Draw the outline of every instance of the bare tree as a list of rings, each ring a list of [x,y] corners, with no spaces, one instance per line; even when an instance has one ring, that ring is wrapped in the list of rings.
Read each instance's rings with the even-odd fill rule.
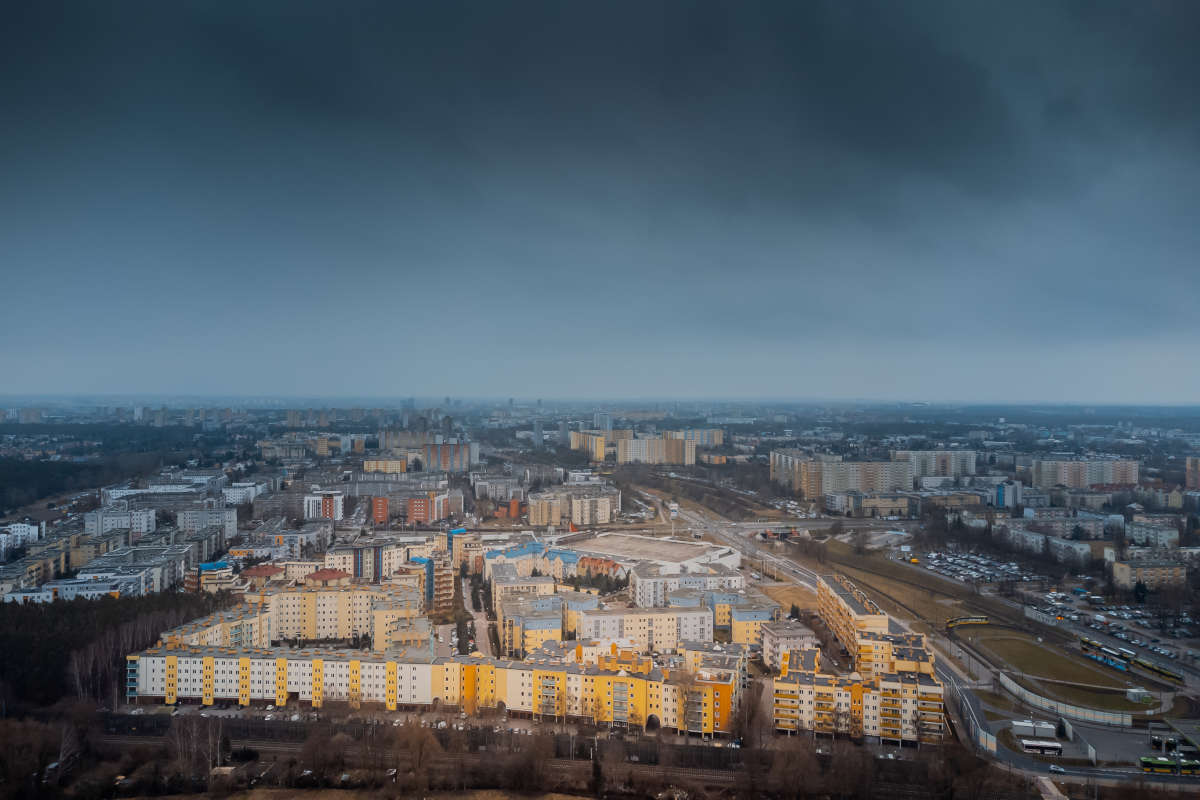
[[[819,790],[820,766],[815,754],[813,742],[808,737],[798,736],[785,738],[780,748],[774,751],[774,760],[769,776],[769,782],[772,790],[784,797],[795,798],[804,798]]]
[[[416,788],[424,788],[428,787],[429,773],[433,760],[442,749],[437,739],[429,729],[410,722],[399,729],[398,748],[407,753]]]
[[[733,733],[743,740],[743,746],[747,748],[757,748],[761,742],[763,717],[762,700],[764,689],[762,681],[754,680],[744,691],[733,721]]]

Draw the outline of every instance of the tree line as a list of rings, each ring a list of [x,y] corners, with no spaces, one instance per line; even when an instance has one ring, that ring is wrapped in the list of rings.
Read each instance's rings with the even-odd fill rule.
[[[106,703],[118,702],[124,694],[125,655],[155,644],[161,632],[230,604],[226,595],[179,593],[172,592],[135,597],[64,601],[45,604],[0,604],[0,700],[10,712],[13,708],[51,705],[65,698],[89,699]]]

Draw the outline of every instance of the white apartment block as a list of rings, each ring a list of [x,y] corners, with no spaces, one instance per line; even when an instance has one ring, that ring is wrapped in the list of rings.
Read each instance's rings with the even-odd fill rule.
[[[12,523],[4,527],[0,527],[0,556],[6,556],[9,551],[19,548],[27,544],[37,541],[41,538],[41,526],[22,523]]]
[[[577,635],[579,639],[627,639],[642,651],[674,652],[679,642],[687,640],[708,642],[713,640],[713,617],[711,608],[630,608],[626,609],[590,610],[580,611]]]
[[[974,475],[976,471],[976,452],[972,450],[906,450],[892,452],[893,461],[909,463],[912,469],[912,478],[917,479],[927,477],[948,477],[957,478]]]
[[[209,704],[222,699],[241,702],[266,701],[281,705],[298,700],[320,705],[328,701],[378,702],[393,710],[397,705],[431,705],[433,664],[389,661],[382,654],[368,651],[316,650],[282,648],[231,651],[219,648],[198,647],[182,649],[154,648],[127,658],[127,692],[131,699],[139,696],[162,697],[169,703],[190,699]]]
[[[222,490],[222,495],[226,505],[236,506],[254,502],[255,498],[266,492],[268,484],[264,483],[245,481],[247,482],[235,482]]]
[[[713,590],[728,590],[737,591],[745,588],[745,576],[738,571],[722,564],[715,564],[702,571],[684,571],[669,572],[662,568],[651,564],[638,564],[630,573],[630,588],[633,601],[640,608],[666,607],[668,595],[680,589]]]
[[[84,513],[84,533],[88,535],[102,535],[112,530],[127,529],[137,537],[156,531],[156,511],[152,509],[130,511],[123,502],[89,512]]]
[[[1179,543],[1179,533],[1177,528],[1136,521],[1132,521],[1126,524],[1126,537],[1136,545],[1160,549],[1177,547]]]
[[[304,517],[309,520],[320,519],[328,519],[336,521],[342,520],[344,515],[344,497],[341,491],[323,491],[305,496],[303,502]]]
[[[219,527],[223,529],[224,540],[228,542],[237,537],[237,508],[224,507],[226,508],[209,508],[184,510],[177,513],[177,525],[180,530],[187,532],[196,532],[211,527]]]

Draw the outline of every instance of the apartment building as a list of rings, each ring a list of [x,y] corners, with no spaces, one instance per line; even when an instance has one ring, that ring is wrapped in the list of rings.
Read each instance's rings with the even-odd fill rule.
[[[817,582],[818,613],[842,646],[853,656],[856,652],[858,637],[864,633],[889,633],[889,617],[864,593],[842,575],[823,575]]]
[[[942,740],[945,728],[943,687],[937,679],[927,673],[889,672],[869,680],[853,676],[845,677],[818,672],[817,650],[785,652],[781,673],[773,682],[774,728],[787,734],[814,731],[830,735],[843,734],[856,738],[871,736],[884,741],[937,743]]]
[[[736,644],[751,645],[756,646],[761,645],[763,627],[774,621],[778,615],[778,606],[774,604],[756,603],[733,605],[730,609],[731,641]]]
[[[724,430],[720,428],[686,428],[677,430],[666,430],[661,432],[661,436],[665,439],[679,439],[696,441],[696,447],[711,448],[724,446]]]
[[[1113,583],[1119,588],[1126,591],[1132,591],[1138,583],[1142,583],[1150,590],[1184,586],[1187,578],[1187,566],[1184,562],[1161,559],[1146,559],[1134,561],[1117,561],[1112,564]]]
[[[584,431],[570,431],[570,450],[585,452],[590,460],[594,462],[604,462],[606,455],[606,442],[605,431],[591,430]]]
[[[409,558],[408,547],[388,538],[380,537],[361,537],[353,542],[335,545],[324,554],[324,568],[343,571],[354,578],[376,583],[395,573]]]
[[[694,465],[696,457],[696,440],[680,438],[631,438],[618,440],[616,456],[618,464],[644,463],[649,464]]]
[[[761,632],[762,653],[764,664],[772,670],[780,670],[784,654],[794,650],[819,650],[819,642],[813,630],[801,622],[790,620],[782,620],[763,625]]]
[[[686,640],[713,641],[713,615],[711,609],[665,608],[629,608],[625,609],[594,609],[580,612],[578,620],[579,637],[595,639],[626,639],[641,651],[674,651],[679,642]]]
[[[720,563],[695,566],[686,571],[669,569],[659,565],[644,563],[635,566],[630,572],[630,592],[636,606],[647,608],[666,606],[671,593],[681,590],[715,591],[720,590],[736,592],[745,588],[745,577],[740,571]]]
[[[1130,459],[1102,458],[1092,459],[1073,458],[1069,459],[1034,459],[1031,468],[1033,486],[1043,489],[1048,489],[1060,485],[1075,489],[1085,489],[1095,485],[1136,485],[1139,479],[1139,461]]]
[[[943,738],[945,723],[942,685],[935,676],[934,656],[922,634],[906,633],[892,626],[888,617],[857,587],[841,575],[825,575],[818,580],[818,613],[850,656],[855,673],[845,678],[820,672],[820,650],[812,649],[777,650],[778,644],[771,643],[781,670],[773,685],[774,723],[776,730],[792,733],[808,730],[831,734],[844,733],[856,738],[871,736],[890,741],[938,742]]]
[[[390,507],[389,498],[386,496],[377,496],[371,498],[371,519],[373,524],[385,526],[388,525],[390,519],[389,515]]]
[[[870,462],[845,462],[838,456],[810,456],[798,450],[779,450],[770,452],[771,480],[788,487],[808,500],[819,500],[829,494],[853,491],[867,493],[891,492],[911,489],[913,484],[912,464],[906,461]]]
[[[408,470],[408,462],[406,458],[380,458],[378,459],[366,459],[363,461],[362,470],[369,473],[376,472],[390,474],[406,473]]]
[[[554,594],[525,593],[517,595],[508,595],[500,607],[498,627],[502,656],[521,659],[528,653],[540,647],[547,641],[563,641],[564,602],[562,597]]]
[[[471,442],[452,438],[441,442],[425,444],[422,449],[423,457],[423,464],[425,471],[437,471],[453,473],[468,473],[475,464],[479,463],[479,446],[477,442]]]
[[[898,462],[906,462],[910,464],[913,479],[927,477],[944,477],[959,478],[976,474],[976,452],[972,450],[898,450],[891,453],[892,460]]]
[[[456,511],[461,514],[462,508],[462,493],[456,490],[455,492],[443,491],[428,491],[406,499],[406,520],[409,524],[438,522],[449,518]]]
[[[606,670],[596,665],[552,663],[550,659],[519,662],[492,659],[480,655],[433,658],[426,649],[411,647],[382,653],[315,648],[235,648],[161,645],[127,656],[126,691],[129,702],[197,702],[206,706],[218,702],[270,702],[282,708],[305,703],[316,709],[328,702],[346,702],[354,709],[370,703],[392,711],[402,707],[431,708],[435,703],[473,713],[482,709],[503,707],[510,712],[621,726],[656,725],[665,729],[708,735],[731,733],[740,688],[734,671],[708,668],[695,673],[656,671],[640,674]]]
[[[495,564],[491,571],[493,610],[498,616],[503,605],[509,597],[528,594],[549,595],[555,593],[556,583],[553,577],[545,575],[534,576],[530,575],[521,576],[513,565],[505,564]]]
[[[237,537],[237,509],[230,507],[206,507],[204,508],[194,508],[178,511],[176,515],[176,525],[182,531],[192,533],[215,527],[222,528],[224,540],[229,541]]]
[[[342,520],[344,516],[344,493],[339,490],[325,490],[306,495],[303,502],[304,518],[308,520],[325,519],[336,521]]]
[[[236,506],[251,503],[259,496],[269,491],[269,484],[265,481],[237,481],[221,490],[222,497],[226,506]]]
[[[152,509],[130,510],[127,501],[117,501],[110,505],[84,514],[84,533],[90,535],[102,535],[114,530],[127,529],[136,537],[156,531],[156,511]]]
[[[621,509],[621,494],[619,490],[611,486],[589,484],[576,486],[564,486],[530,494],[528,500],[529,524],[537,526],[558,525],[568,520],[577,526],[610,524]]]
[[[408,587],[392,585],[354,585],[329,581],[312,581],[298,587],[272,584],[246,592],[241,606],[191,621],[161,634],[159,644],[171,648],[192,646],[236,648],[243,647],[268,647],[281,640],[319,641],[324,640],[348,640],[358,636],[369,636],[374,650],[381,651],[398,645],[427,644],[432,633],[429,623],[421,614],[420,596]]]
[[[89,580],[75,578],[49,581],[36,588],[9,591],[3,595],[3,602],[20,603],[52,603],[60,600],[67,601],[78,599],[94,600],[106,597],[118,597],[137,596],[141,594],[141,582],[134,578],[127,578],[111,580]]]
[[[1136,545],[1162,549],[1179,547],[1179,530],[1173,526],[1135,520],[1126,523],[1126,538]]]

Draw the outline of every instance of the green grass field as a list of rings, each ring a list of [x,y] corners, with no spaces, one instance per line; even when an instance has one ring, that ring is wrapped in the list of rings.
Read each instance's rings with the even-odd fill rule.
[[[1126,700],[1123,693],[1129,679],[1122,674],[1090,663],[1084,658],[1038,642],[1030,635],[1008,629],[979,627],[970,632],[969,639],[975,646],[1029,677],[1019,678],[1018,682],[1039,694],[1068,703],[1097,709],[1123,711],[1145,711],[1146,706]],[[1035,680],[1033,676],[1050,679],[1046,681]],[[1056,683],[1052,681],[1067,681],[1071,684]],[[1107,687],[1112,691],[1091,687]]]

